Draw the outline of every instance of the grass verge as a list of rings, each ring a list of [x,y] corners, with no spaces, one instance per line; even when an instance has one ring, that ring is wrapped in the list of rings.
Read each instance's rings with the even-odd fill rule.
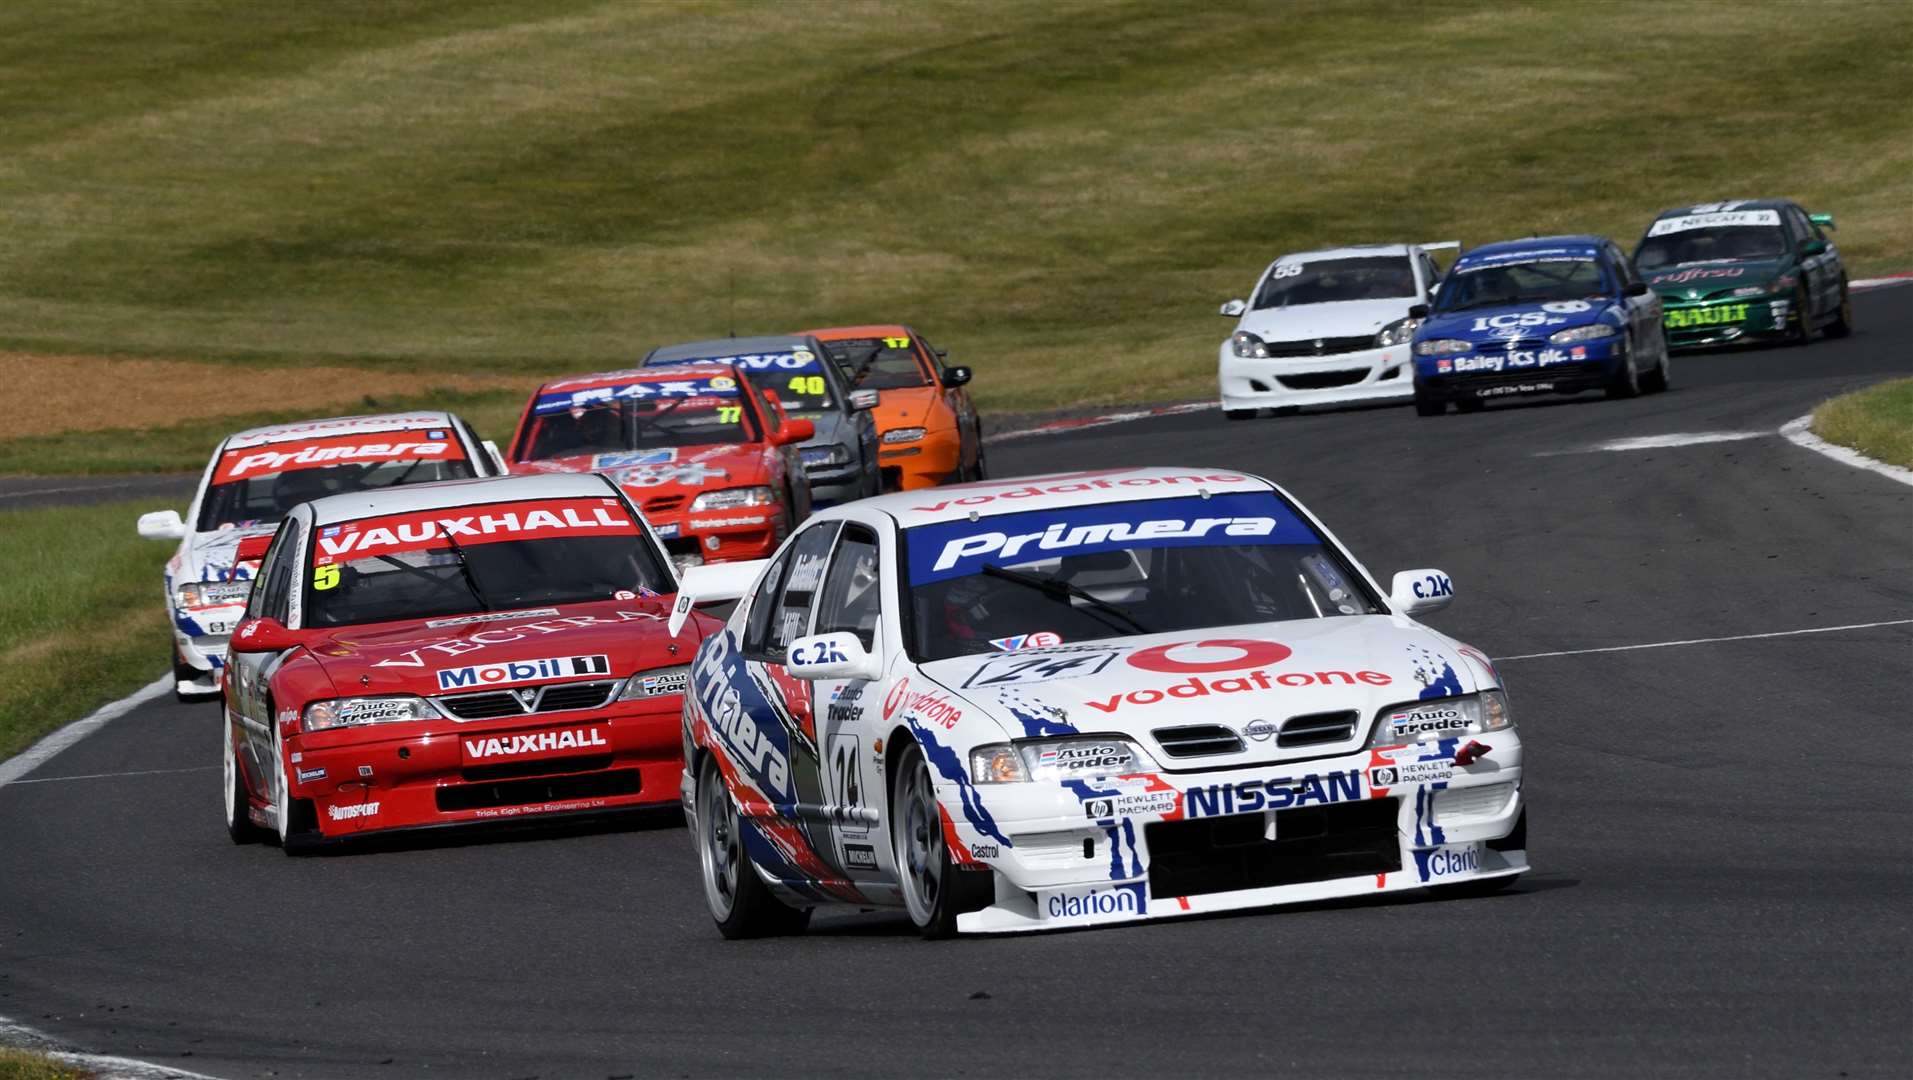
[[[88,1080],[93,1075],[62,1063],[52,1057],[36,1052],[0,1046],[0,1080]]]
[[[1328,244],[1602,231],[1631,244],[1656,210],[1693,201],[1777,194],[1838,215],[1840,245],[1858,274],[1888,268],[1913,247],[1912,4],[1762,4],[1757,17],[1721,4],[1289,3],[1207,6],[1171,0],[962,0],[946,3],[628,3],[612,0],[359,0],[271,6],[239,18],[219,2],[23,0],[0,8],[0,220],[1,343],[50,353],[537,375],[618,365],[659,341],[904,318],[979,372],[974,394],[986,410],[1023,411],[1208,394],[1225,323],[1213,313],[1277,253]]]
[[[160,597],[160,570],[171,552],[163,545],[137,540],[133,524],[143,504],[123,502],[84,507],[0,511],[0,567],[8,568],[8,587],[0,590],[0,759],[13,755],[49,731],[147,683],[164,672],[171,637]]]
[[[1827,441],[1851,448],[1876,460],[1904,468],[1913,468],[1913,378],[1899,378],[1832,399],[1815,409],[1811,426],[1814,434]]]

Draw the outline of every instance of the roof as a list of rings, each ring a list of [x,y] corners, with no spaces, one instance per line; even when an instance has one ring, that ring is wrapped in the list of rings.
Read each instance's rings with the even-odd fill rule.
[[[1234,470],[1209,467],[1141,467],[1048,474],[937,487],[876,496],[821,512],[820,517],[839,517],[844,511],[873,510],[890,514],[905,528],[960,519],[972,514],[991,516],[1040,507],[1093,505],[1191,495],[1206,491],[1211,493],[1273,490],[1273,485],[1261,477]]]
[[[808,330],[801,332],[825,342],[896,336],[911,336],[911,329],[901,324],[869,324],[861,325]]]
[[[679,365],[646,367],[571,376],[547,382],[539,388],[539,393],[557,390],[591,388],[600,386],[697,377],[732,376],[735,372],[731,365],[720,363],[688,363]]]
[[[1544,237],[1533,237],[1485,244],[1471,249],[1459,256],[1455,265],[1539,255],[1552,252],[1566,256],[1581,257],[1607,243],[1604,237],[1588,234],[1576,234]]]
[[[228,436],[224,447],[230,449],[295,440],[304,440],[371,432],[451,427],[453,423],[452,414],[442,411],[418,410],[408,412],[305,420],[246,429]]]
[[[1656,220],[1672,217],[1682,217],[1708,213],[1738,211],[1742,210],[1783,209],[1791,205],[1791,200],[1775,198],[1724,200],[1671,208],[1663,211],[1656,216]]]
[[[536,499],[614,497],[617,489],[608,479],[592,473],[539,473],[492,478],[412,484],[330,496],[312,501],[315,527],[376,516]]]
[[[1335,248],[1284,254],[1275,260],[1275,264],[1315,261],[1324,259],[1383,256],[1395,255],[1406,257],[1415,246],[1405,243],[1379,243],[1381,244],[1351,245]]]
[[[674,359],[696,359],[782,352],[808,348],[810,339],[803,334],[723,338],[661,346],[652,350],[645,358],[646,365]]]

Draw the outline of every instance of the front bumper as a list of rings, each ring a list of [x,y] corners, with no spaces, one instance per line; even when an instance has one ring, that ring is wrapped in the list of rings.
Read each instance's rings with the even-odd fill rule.
[[[951,823],[951,851],[958,860],[996,871],[995,904],[958,918],[964,932],[1016,932],[1185,915],[1372,894],[1519,874],[1528,868],[1525,850],[1508,844],[1524,809],[1520,740],[1512,731],[1375,749],[1325,759],[1247,769],[1155,774],[1098,781],[977,787],[994,829],[986,835],[967,815],[957,787],[938,787]],[[1454,764],[1455,751],[1473,740],[1490,749],[1467,766]]]
[[[1229,341],[1219,348],[1218,380],[1222,408],[1233,410],[1407,400],[1413,395],[1412,354],[1407,344],[1318,357],[1276,357],[1261,359],[1236,357]]]
[[[1625,340],[1617,338],[1571,345],[1554,345],[1544,342],[1516,341],[1514,347],[1481,347],[1472,352],[1450,356],[1417,357],[1414,389],[1420,397],[1434,401],[1468,400],[1546,394],[1572,394],[1607,386],[1627,361]]]
[[[1802,313],[1791,296],[1732,300],[1684,301],[1663,296],[1663,328],[1670,349],[1694,349],[1748,343],[1785,337],[1793,332]]]
[[[347,728],[293,735],[285,740],[287,760],[281,763],[291,800],[308,801],[322,838],[335,839],[391,830],[675,804],[683,757],[680,736],[681,695],[612,703],[602,709],[559,712],[463,723],[441,720]]]

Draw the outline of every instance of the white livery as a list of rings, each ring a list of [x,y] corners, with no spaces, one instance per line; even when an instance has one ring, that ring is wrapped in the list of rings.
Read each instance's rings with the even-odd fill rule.
[[[673,618],[704,602],[742,601],[695,657],[685,708],[686,769],[682,789],[712,914],[727,937],[798,930],[818,905],[901,906],[927,934],[1040,930],[1426,888],[1483,892],[1527,870],[1521,744],[1495,667],[1485,655],[1414,620],[1450,602],[1453,586],[1440,570],[1402,571],[1385,592],[1320,522],[1272,482],[1232,470],[1153,468],[1052,475],[893,494],[834,508],[809,520],[766,562],[690,570]]]
[[[1258,409],[1408,400],[1413,397],[1413,368],[1410,345],[1417,322],[1408,316],[1411,306],[1428,303],[1440,277],[1429,250],[1459,249],[1458,242],[1358,246],[1284,255],[1267,266],[1247,300],[1233,299],[1222,305],[1220,314],[1238,319],[1234,332],[1219,347],[1219,392],[1224,413],[1233,420],[1253,417]]]
[[[504,471],[496,446],[479,440],[465,421],[445,411],[426,411],[321,419],[253,428],[230,435],[215,449],[184,519],[175,509],[142,514],[137,531],[144,538],[179,542],[163,572],[163,599],[174,627],[173,665],[176,695],[183,700],[215,697],[231,631],[243,613],[260,557],[284,514],[299,503],[328,495],[398,484],[501,475]]]

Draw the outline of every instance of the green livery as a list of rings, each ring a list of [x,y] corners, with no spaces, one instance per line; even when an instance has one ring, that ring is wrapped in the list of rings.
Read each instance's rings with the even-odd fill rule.
[[[1692,349],[1765,340],[1807,342],[1818,331],[1837,338],[1851,332],[1852,318],[1846,271],[1837,250],[1826,234],[1835,228],[1831,215],[1807,213],[1791,200],[1769,199],[1706,203],[1665,211],[1650,224],[1633,254],[1634,267],[1662,299],[1664,328],[1670,349]]]

